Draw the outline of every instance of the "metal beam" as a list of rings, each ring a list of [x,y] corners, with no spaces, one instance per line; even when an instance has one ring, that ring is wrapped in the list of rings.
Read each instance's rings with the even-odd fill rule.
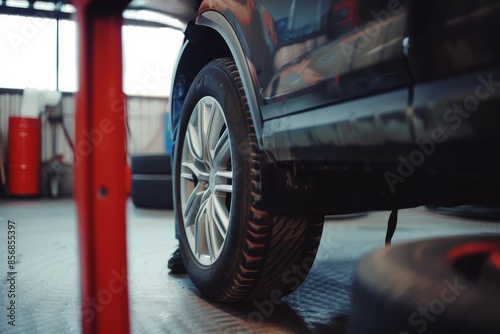
[[[130,331],[128,292],[126,234],[126,194],[125,177],[126,159],[124,109],[125,99],[122,89],[122,49],[121,40],[122,12],[129,1],[107,1],[75,0],[79,30],[79,88],[76,105],[75,162],[75,193],[77,204],[80,250],[82,317],[82,333],[126,333]]]

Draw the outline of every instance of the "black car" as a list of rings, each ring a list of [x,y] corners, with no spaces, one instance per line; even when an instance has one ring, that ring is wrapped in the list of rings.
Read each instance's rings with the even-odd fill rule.
[[[274,300],[295,290],[305,278],[313,263],[319,245],[325,215],[336,215],[375,210],[391,210],[419,206],[498,205],[500,198],[500,42],[500,3],[495,0],[325,0],[321,1],[299,0],[207,0],[201,2],[197,15],[188,25],[175,72],[171,103],[174,144],[174,202],[182,256],[190,277],[202,294],[217,301],[230,302],[265,298]]]

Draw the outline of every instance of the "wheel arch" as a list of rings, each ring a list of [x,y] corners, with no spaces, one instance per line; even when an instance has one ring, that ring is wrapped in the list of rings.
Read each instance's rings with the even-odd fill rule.
[[[222,14],[214,11],[207,11],[200,14],[195,21],[190,22],[185,32],[185,41],[180,51],[174,73],[170,103],[172,132],[172,136],[175,141],[178,122],[184,101],[185,96],[196,76],[206,64],[215,59],[228,57],[235,60],[243,85],[253,120],[258,145],[262,150],[262,120],[259,100],[256,93],[255,85],[244,46],[245,41],[241,41],[231,24]],[[176,92],[176,82],[184,81],[182,92]],[[177,98],[180,94],[181,98]]]

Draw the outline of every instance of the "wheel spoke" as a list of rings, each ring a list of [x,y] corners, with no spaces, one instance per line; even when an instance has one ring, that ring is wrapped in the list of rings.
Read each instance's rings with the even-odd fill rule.
[[[217,193],[232,193],[232,185],[219,184],[214,187],[214,192]]]
[[[203,188],[200,182],[194,189],[186,202],[185,207],[183,214],[184,218],[184,224],[186,228],[194,224],[197,216],[201,208],[202,199],[204,195],[204,191],[200,188]]]
[[[227,163],[231,158],[230,143],[228,130],[226,129],[216,143],[213,152],[213,164],[216,169],[223,169],[227,168]]]
[[[195,182],[195,178],[200,181],[208,181],[209,179],[209,174],[201,163],[189,162],[183,162],[182,164],[183,170],[181,173],[181,177]]]
[[[220,180],[219,184],[231,184],[233,176],[233,172],[230,170],[220,170],[218,171],[217,171],[215,175],[216,175],[217,179]]]
[[[194,182],[195,178],[194,179],[194,174],[192,173],[181,172],[181,178],[189,180]]]
[[[199,136],[199,131],[197,126],[192,124],[192,122],[191,121],[188,125],[186,132],[186,138],[187,146],[189,150],[189,152],[193,157],[195,159],[199,161],[203,161],[203,156],[201,139]]]
[[[217,249],[216,248],[218,244],[214,227],[213,210],[213,196],[209,199],[206,212],[205,227],[205,231],[206,244],[209,257],[212,260],[214,260],[217,253]]]
[[[209,155],[209,159],[213,166],[217,166],[213,163],[217,153],[217,145],[219,144],[221,136],[221,132],[224,128],[225,122],[221,111],[218,105],[214,103],[210,111],[210,115],[206,135],[207,135],[206,140]],[[223,131],[227,133],[227,130]]]
[[[194,228],[195,246],[194,253],[199,256],[204,255],[207,251],[207,245],[206,241],[207,239],[206,234],[207,230],[205,226],[207,218],[207,201],[204,201],[201,205],[199,210],[194,220]]]
[[[198,111],[198,119],[199,133],[202,144],[203,161],[207,164],[210,164],[211,159],[210,154],[210,147],[209,143],[207,139],[209,135],[210,131],[210,127],[214,105],[216,105],[210,100],[212,99],[205,98],[200,101]]]
[[[213,214],[212,216],[215,224],[222,238],[225,239],[227,231],[229,224],[229,213],[225,205],[225,197],[219,197],[214,195],[212,203],[213,203]]]

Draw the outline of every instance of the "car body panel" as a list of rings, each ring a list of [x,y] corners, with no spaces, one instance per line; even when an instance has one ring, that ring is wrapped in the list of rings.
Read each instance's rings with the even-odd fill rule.
[[[390,154],[386,147],[397,147],[396,153],[401,146],[411,144],[411,139],[406,112],[408,101],[408,92],[405,88],[380,95],[367,97],[361,100],[350,101],[337,104],[333,110],[329,106],[311,111],[283,118],[272,119],[264,124],[264,148],[273,154],[273,160],[280,161],[289,161],[298,159],[339,162],[352,161],[378,160],[382,161],[397,158],[397,154]]]
[[[316,1],[295,0],[283,1],[259,0],[204,0],[196,19],[186,29],[186,43],[180,57],[174,80],[172,99],[173,128],[182,108],[183,97],[197,72],[213,58],[232,57],[238,66],[256,130],[258,144],[270,166],[265,168],[263,178],[272,181],[263,197],[269,209],[290,210],[288,203],[299,213],[345,213],[368,209],[389,209],[394,205],[387,199],[397,195],[399,208],[427,204],[451,205],[476,202],[494,202],[500,200],[500,181],[494,171],[500,167],[500,140],[497,132],[500,83],[500,44],[493,42],[499,28],[498,5],[495,0],[467,1],[328,0]],[[306,193],[290,194],[290,170],[302,170],[304,187],[317,190],[314,195]],[[308,182],[319,169],[323,176],[315,181],[318,187],[309,187]],[[329,201],[333,198],[342,205],[330,208]],[[338,184],[342,195],[330,193]],[[463,187],[460,195],[454,181]],[[180,86],[183,94],[178,95],[175,88]],[[352,187],[341,180],[351,180]],[[429,193],[426,188],[437,190]],[[184,76],[188,79],[180,85]]]
[[[200,11],[216,10],[226,17],[231,24],[243,47],[248,64],[254,74],[254,84],[260,99],[262,119],[266,120],[272,118],[303,111],[304,104],[310,109],[337,101],[409,85],[409,79],[404,57],[401,51],[407,24],[407,7],[404,2],[393,0],[378,0],[367,3],[357,0],[339,0],[319,1],[299,0],[279,1],[251,0],[245,1],[222,0],[218,1],[204,1]]]

